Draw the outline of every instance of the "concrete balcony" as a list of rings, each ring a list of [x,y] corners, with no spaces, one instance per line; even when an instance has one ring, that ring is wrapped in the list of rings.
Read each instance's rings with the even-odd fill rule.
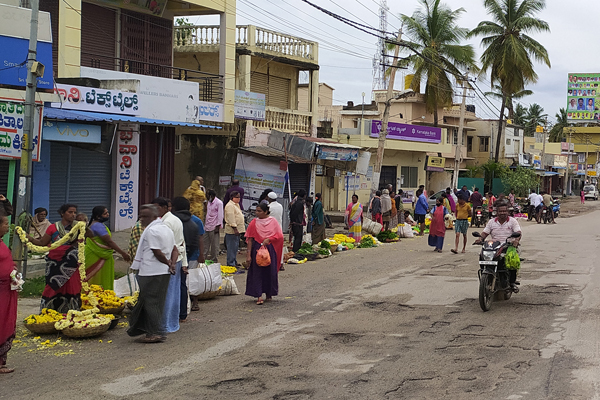
[[[282,60],[293,60],[308,67],[312,66],[318,68],[318,43],[251,25],[237,25],[236,30],[236,50],[240,53],[246,53],[276,57]],[[192,26],[174,26],[174,51],[179,52],[188,52],[201,53],[218,52],[220,44],[220,27],[215,25],[211,26],[203,25],[196,25]]]
[[[312,117],[311,113],[296,111],[298,110],[286,110],[274,107],[266,107],[265,120],[263,121],[252,121],[252,124],[259,129],[272,129],[286,132],[310,135],[310,129]]]
[[[453,106],[444,108],[442,114],[445,117],[460,118],[460,107],[459,105],[455,105]],[[469,111],[465,111],[465,120],[476,120],[478,119],[475,113],[476,112]]]

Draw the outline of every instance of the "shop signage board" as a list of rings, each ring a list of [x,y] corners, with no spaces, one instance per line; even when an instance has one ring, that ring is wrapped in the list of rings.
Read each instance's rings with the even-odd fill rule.
[[[445,168],[445,158],[441,157],[427,156],[426,165],[426,170],[428,171],[439,172],[443,172],[445,171],[444,166]]]
[[[52,103],[52,108],[58,108],[74,110],[127,115],[137,116],[142,112],[140,111],[141,103],[138,94],[109,89],[104,89],[62,84],[57,84],[55,91],[60,97],[62,102]]]
[[[346,161],[357,161],[358,157],[358,149],[342,148],[338,147],[334,147],[323,145],[319,146],[318,154],[317,158],[325,160]]]
[[[0,53],[0,85],[5,85],[11,87],[19,87],[24,89],[26,85],[27,73],[27,66],[24,62],[27,58],[29,42],[28,39],[17,38],[5,36],[0,36],[0,47],[2,50]],[[51,92],[54,88],[53,73],[52,43],[38,41],[37,50],[37,60],[45,65],[44,74],[37,78],[37,90],[44,89]]]
[[[116,174],[115,205],[116,203],[115,213],[114,230],[119,231],[132,228],[138,218],[139,175],[139,124],[119,124],[116,134],[115,162],[113,170]]]
[[[441,128],[426,126],[414,125],[390,122],[388,122],[388,128],[387,139],[413,141],[431,143],[441,143],[442,133]],[[370,138],[378,138],[382,127],[382,122],[374,119],[372,122]]]
[[[0,98],[0,158],[21,159],[21,151],[26,139],[23,134],[24,120],[24,103],[22,100],[7,98]],[[43,110],[42,103],[36,103],[35,119],[32,158],[33,161],[39,161],[41,142],[41,126]]]
[[[283,197],[286,171],[282,171],[279,167],[279,160],[270,160],[239,153],[237,157],[234,179],[239,180],[240,186],[244,188],[245,194],[243,201],[244,209],[249,209],[252,204],[258,201],[259,196],[263,192],[265,188],[271,188],[279,197]]]
[[[42,132],[43,140],[85,143],[92,143],[97,144],[101,143],[101,126],[97,125],[86,124],[67,122],[61,122],[46,120],[43,125]]]
[[[568,73],[567,98],[567,119],[575,121],[589,121],[600,120],[600,73]]]
[[[231,176],[219,176],[219,185],[222,186],[229,186],[231,183]]]
[[[241,91],[236,89],[235,93],[234,112],[235,118],[253,120],[264,121],[265,117],[266,101],[266,94]]]

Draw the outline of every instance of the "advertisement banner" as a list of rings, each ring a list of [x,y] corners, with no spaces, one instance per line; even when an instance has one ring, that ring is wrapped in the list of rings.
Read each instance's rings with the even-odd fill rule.
[[[61,122],[46,120],[43,125],[42,132],[42,136],[44,140],[86,143],[92,143],[97,144],[101,143],[101,125],[96,125],[66,122]]]
[[[426,126],[413,125],[389,122],[388,125],[388,132],[386,138],[390,139],[411,141],[431,143],[441,143],[442,133],[441,128]],[[377,138],[382,126],[382,122],[377,120],[372,120],[371,133],[370,137]]]
[[[266,98],[265,94],[241,91],[236,89],[235,94],[234,112],[235,118],[253,120],[264,121],[265,117]]]
[[[23,133],[24,121],[24,102],[16,99],[0,98],[0,158],[21,159],[21,150],[25,144],[26,140]],[[32,161],[39,161],[41,141],[41,132],[43,108],[42,103],[37,103],[34,130],[32,157]]]
[[[138,218],[139,173],[139,124],[119,124],[117,132],[117,140],[116,145],[114,170],[116,174],[116,180],[115,201],[116,207],[115,212],[114,231],[121,231],[133,227]]]
[[[135,93],[123,92],[116,90],[104,89],[62,84],[56,84],[55,93],[59,94],[62,101],[58,103],[51,103],[53,108],[71,109],[72,110],[96,112],[137,116],[140,115],[139,95]]]
[[[342,148],[326,146],[319,146],[318,159],[328,160],[343,161],[357,161],[358,157],[358,149]]]
[[[4,36],[0,36],[0,48],[3,50],[0,53],[0,85],[15,87],[25,88],[27,77],[27,66],[25,62],[27,60],[29,41],[28,39],[19,38]],[[38,41],[37,48],[37,60],[42,63],[45,67],[43,76],[37,76],[37,91],[44,89],[51,92],[54,88],[53,73],[52,43]]]
[[[279,197],[283,197],[285,177],[286,171],[282,171],[279,167],[280,165],[278,160],[272,161],[265,159],[243,154],[238,154],[237,159],[234,178],[240,181],[240,186],[244,188],[245,192],[243,203],[244,209],[249,209],[252,204],[257,202],[260,195],[265,189],[269,188],[276,192]]]
[[[568,73],[567,101],[567,120],[585,120],[589,121],[594,120],[600,120],[600,73]]]
[[[426,163],[426,170],[429,171],[439,172],[443,172],[445,171],[444,166],[445,168],[445,158],[441,157],[427,156]]]

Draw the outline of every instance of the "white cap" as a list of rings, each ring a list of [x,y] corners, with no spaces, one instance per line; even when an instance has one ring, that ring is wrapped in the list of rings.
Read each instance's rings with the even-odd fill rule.
[[[272,199],[277,199],[277,194],[274,192],[269,192],[268,195],[269,198]]]

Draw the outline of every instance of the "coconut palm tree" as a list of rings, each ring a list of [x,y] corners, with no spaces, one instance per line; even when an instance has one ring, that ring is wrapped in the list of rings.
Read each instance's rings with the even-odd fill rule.
[[[546,124],[548,115],[544,113],[544,109],[538,103],[532,103],[529,107],[525,116],[525,125],[524,136],[533,136],[536,131],[537,126],[540,126]]]
[[[469,33],[468,37],[483,36],[481,43],[485,48],[481,56],[482,71],[490,71],[492,85],[497,84],[501,87],[503,96],[500,111],[495,160],[498,161],[503,123],[504,110],[510,97],[524,89],[527,84],[536,82],[538,78],[534,68],[533,60],[551,66],[547,50],[529,35],[531,33],[546,32],[550,30],[547,22],[536,18],[536,14],[545,8],[545,0],[484,0],[484,5],[492,21],[482,21]]]
[[[459,77],[463,76],[461,70],[480,71],[475,63],[475,54],[473,46],[466,44],[460,44],[467,38],[468,30],[457,25],[456,21],[465,10],[461,8],[452,11],[446,4],[440,4],[440,0],[418,0],[423,7],[415,11],[412,16],[400,15],[404,25],[404,31],[408,38],[408,44],[422,55],[411,55],[404,60],[404,65],[410,65],[414,72],[414,76],[411,87],[415,92],[419,92],[421,82],[425,79],[425,101],[427,111],[434,114],[434,126],[438,126],[438,108],[452,105],[454,92],[453,83],[461,81]]]
[[[523,126],[525,126],[526,122],[527,109],[521,104],[519,102],[516,106],[513,117],[513,124]]]
[[[510,95],[506,100],[506,107],[508,110],[508,119],[514,119],[514,113],[515,113],[513,100],[517,100],[522,98],[533,94],[533,91],[527,89],[523,89],[517,93]],[[499,85],[493,85],[492,91],[484,92],[485,96],[491,97],[496,99],[502,101],[503,98],[502,89]]]
[[[549,135],[549,142],[561,142],[565,135],[564,128],[569,126],[567,119],[567,110],[564,108],[560,108],[559,112],[555,114],[556,122],[551,129]]]

